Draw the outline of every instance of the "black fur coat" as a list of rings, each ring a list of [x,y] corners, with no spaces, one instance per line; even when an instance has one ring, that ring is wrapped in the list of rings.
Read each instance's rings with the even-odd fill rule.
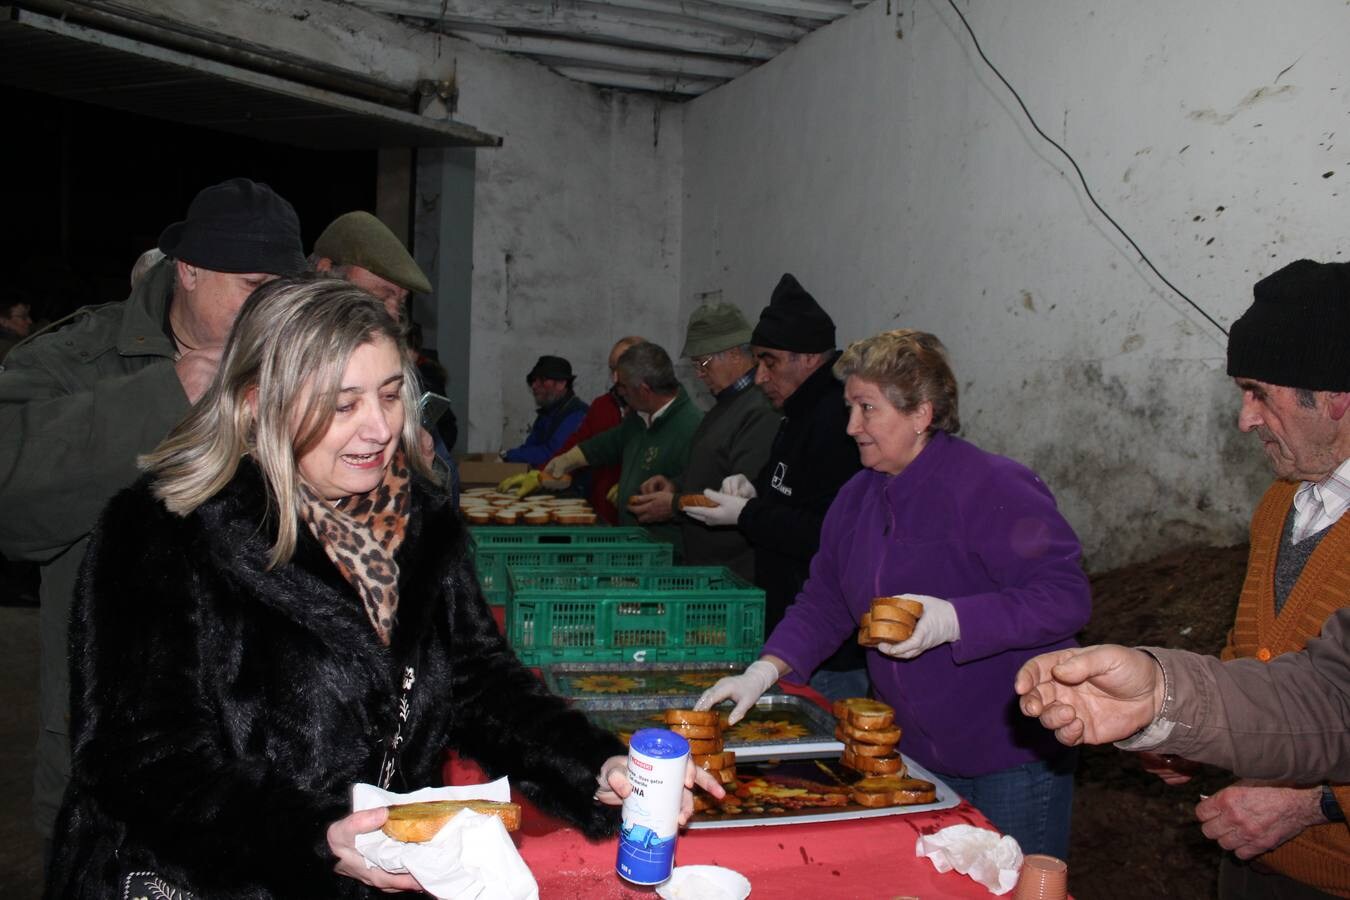
[[[613,832],[618,810],[594,804],[595,777],[603,760],[625,748],[547,691],[517,660],[496,627],[466,556],[466,530],[446,501],[415,482],[407,534],[398,552],[400,599],[391,647],[382,647],[357,596],[304,527],[292,562],[269,573],[264,569],[272,537],[265,524],[265,496],[258,470],[247,462],[226,489],[184,519],[171,514],[154,498],[145,479],[112,500],[88,549],[72,622],[72,706],[73,776],[61,814],[48,887],[53,897],[110,897],[123,873],[148,868],[204,898],[365,897],[379,894],[334,872],[325,829],[349,812],[349,784],[376,781],[385,741],[394,731],[401,664],[416,657],[417,673],[396,791],[439,784],[447,747],[477,761],[494,777],[506,774],[540,808],[569,820],[593,837]]]

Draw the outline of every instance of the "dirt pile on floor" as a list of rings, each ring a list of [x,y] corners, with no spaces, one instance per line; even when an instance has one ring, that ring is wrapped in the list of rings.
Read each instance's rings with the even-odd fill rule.
[[[1070,889],[1079,900],[1111,898],[1202,898],[1215,896],[1219,848],[1201,833],[1192,810],[1202,794],[1214,793],[1234,780],[1226,773],[1208,768],[1189,784],[1170,788],[1142,770],[1133,756],[1109,747],[1084,748],[1077,777],[1070,863]],[[1079,639],[1085,644],[1111,643],[1166,646],[1217,655],[1232,621],[1246,563],[1247,545],[1225,548],[1191,548],[1175,551],[1150,561],[1102,573],[1092,578],[1094,613]]]

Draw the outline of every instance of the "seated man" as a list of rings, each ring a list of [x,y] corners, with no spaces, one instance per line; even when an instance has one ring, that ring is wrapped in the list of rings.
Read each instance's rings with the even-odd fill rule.
[[[743,533],[735,527],[706,525],[680,512],[678,504],[680,494],[701,494],[705,488],[720,490],[725,478],[734,474],[760,471],[766,463],[781,417],[755,382],[756,363],[749,346],[752,330],[741,311],[732,304],[717,302],[702,305],[690,316],[683,355],[693,362],[695,374],[715,398],[715,405],[706,414],[692,437],[689,463],[678,477],[654,476],[641,485],[639,497],[628,506],[641,525],[675,520],[682,530],[686,563],[694,565],[721,565],[752,582],[754,577],[754,551]]]
[[[502,452],[500,457],[506,462],[524,462],[536,467],[541,466],[556,454],[563,444],[580,425],[588,409],[588,405],[574,394],[573,385],[575,378],[569,361],[561,357],[544,355],[540,357],[527,376],[527,381],[538,407],[536,418],[525,441],[521,445]]]

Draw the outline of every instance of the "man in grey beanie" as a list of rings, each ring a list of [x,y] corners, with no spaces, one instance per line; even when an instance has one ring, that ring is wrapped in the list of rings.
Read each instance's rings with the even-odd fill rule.
[[[691,440],[688,463],[679,477],[654,476],[641,484],[638,497],[628,507],[642,525],[673,520],[679,522],[684,540],[684,562],[695,565],[722,565],[751,582],[754,577],[754,553],[745,536],[735,527],[705,525],[681,512],[680,495],[701,494],[706,489],[719,490],[725,478],[740,472],[758,472],[765,464],[781,418],[755,383],[756,367],[750,348],[751,327],[737,306],[718,301],[699,306],[690,317],[682,356],[691,360],[696,375],[716,399],[713,408],[705,414]]]

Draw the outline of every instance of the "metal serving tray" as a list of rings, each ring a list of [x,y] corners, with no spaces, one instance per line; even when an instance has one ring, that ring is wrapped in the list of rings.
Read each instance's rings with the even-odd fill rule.
[[[767,759],[806,759],[832,755],[837,758],[844,748],[833,736],[835,721],[831,714],[802,696],[778,694],[763,696],[744,719],[724,732],[724,748],[735,752],[738,763]],[[664,710],[683,707],[676,696],[628,696],[575,700],[572,705],[585,711],[594,723],[625,738],[639,728],[664,727]]]
[[[545,684],[553,693],[579,701],[664,697],[666,707],[679,708],[686,698],[690,706],[709,687],[722,677],[744,672],[745,664],[728,662],[656,662],[652,663],[561,663],[544,666],[542,672]],[[771,693],[782,693],[775,685]]]
[[[754,810],[748,805],[743,806],[738,814],[728,814],[717,809],[695,813],[688,826],[693,829],[735,828],[848,820],[923,813],[952,808],[960,804],[962,798],[935,775],[902,754],[908,769],[908,776],[932,782],[935,786],[937,799],[934,803],[876,808],[863,807],[850,802],[842,806],[793,809],[774,807],[772,798],[764,798]],[[737,766],[738,784],[745,784],[754,779],[759,778],[772,783],[776,776],[803,779],[844,789],[862,776],[841,767],[836,756],[817,760],[768,761],[743,765],[738,753]]]

